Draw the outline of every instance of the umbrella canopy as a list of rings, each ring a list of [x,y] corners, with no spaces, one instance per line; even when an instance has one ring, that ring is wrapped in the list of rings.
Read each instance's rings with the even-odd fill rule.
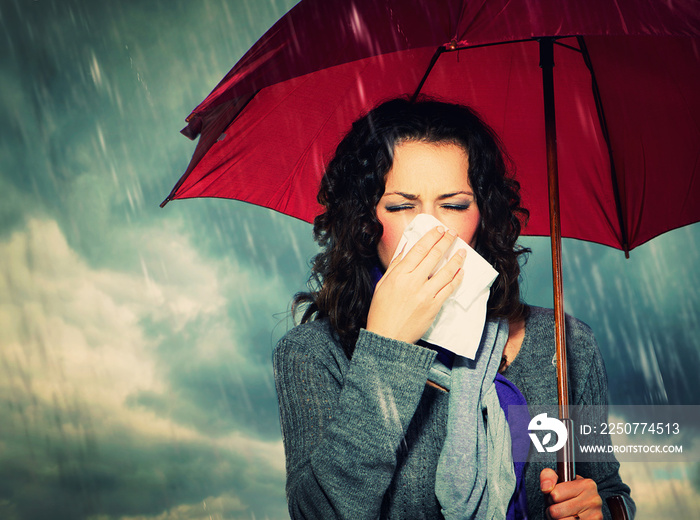
[[[233,198],[259,204],[310,222],[320,210],[315,197],[324,166],[353,120],[382,100],[415,91],[474,107],[501,137],[517,169],[524,204],[532,214],[524,234],[548,235],[545,129],[538,37],[554,36],[554,84],[563,235],[629,250],[668,230],[700,220],[700,10],[694,0],[593,0],[586,3],[556,0],[487,0],[466,2],[454,0],[304,0],[273,26],[189,116],[184,135],[201,137],[189,167],[168,198],[213,197]]]

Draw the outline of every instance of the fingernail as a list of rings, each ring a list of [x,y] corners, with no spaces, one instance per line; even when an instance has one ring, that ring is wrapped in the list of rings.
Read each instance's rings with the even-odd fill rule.
[[[466,250],[462,249],[459,249],[457,252],[457,253],[461,258],[465,258],[467,253]]]
[[[457,236],[457,232],[455,230],[451,229],[449,229],[448,232],[451,236],[455,237]]]
[[[438,232],[442,234],[442,233],[446,232],[445,231],[444,227],[440,226],[437,227]]]
[[[553,486],[552,481],[548,480],[546,480],[541,483],[541,490],[544,492],[549,492]]]

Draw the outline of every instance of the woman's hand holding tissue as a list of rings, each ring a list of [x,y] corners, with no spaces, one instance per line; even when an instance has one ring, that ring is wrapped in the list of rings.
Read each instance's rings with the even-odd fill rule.
[[[459,268],[464,264],[465,250],[460,250],[439,270],[433,276],[429,276],[457,237],[455,232],[438,226],[426,234],[403,257],[399,254],[391,261],[384,275],[377,284],[369,311],[366,330],[390,338],[411,343],[417,342],[429,328],[443,304],[461,282],[465,272]]]

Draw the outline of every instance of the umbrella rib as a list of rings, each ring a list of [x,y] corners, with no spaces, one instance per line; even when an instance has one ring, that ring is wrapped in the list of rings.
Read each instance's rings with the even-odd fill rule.
[[[566,44],[559,42],[561,41],[555,40],[554,43],[555,45],[569,49],[578,53],[582,53],[582,50],[573,46]]]
[[[639,230],[641,227],[641,223],[644,217],[644,201],[646,200],[647,188],[648,187],[647,180],[648,178],[646,166],[646,150],[642,144],[641,148],[642,160],[642,167],[640,188],[641,190],[641,194],[640,198],[641,202],[632,229],[637,230],[637,235]]]
[[[419,84],[410,99],[411,102],[415,102],[423,87],[429,75],[440,56],[446,50],[444,46],[439,46],[436,50]]]
[[[515,40],[493,42],[489,43],[471,45],[461,42],[453,41],[446,45],[442,46],[445,52],[451,52],[470,49],[511,44],[528,42],[537,41],[537,38],[527,38]]]
[[[688,205],[688,200],[691,196],[694,191],[692,187],[696,178],[694,174],[690,180],[688,187],[685,191],[685,196],[681,205],[681,212],[685,211]],[[697,171],[698,167],[698,163],[700,160],[700,153],[696,157],[695,163],[692,171]]]
[[[627,230],[622,208],[620,193],[613,154],[610,138],[597,80],[583,36],[578,36],[577,38],[584,61],[591,75],[592,86],[591,86],[597,112],[602,133],[608,150],[610,166],[610,171],[615,204],[621,236],[621,245],[627,259],[628,258],[630,249],[627,234]]]
[[[470,49],[495,45],[501,45],[509,43],[517,43],[531,41],[531,39],[523,39],[525,40],[520,40],[505,42],[498,42],[494,43],[469,46],[460,46],[456,40],[452,40],[449,44],[439,46],[436,50],[419,84],[410,99],[412,103],[415,102],[423,87],[429,75],[440,56],[444,52],[450,52],[458,50]]]

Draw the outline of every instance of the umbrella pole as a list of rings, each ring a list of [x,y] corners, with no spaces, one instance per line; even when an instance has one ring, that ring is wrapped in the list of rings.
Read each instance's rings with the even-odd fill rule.
[[[556,353],[557,385],[560,420],[564,423],[567,429],[568,441],[563,449],[558,452],[558,464],[557,471],[560,482],[575,480],[573,441],[573,424],[569,415],[568,372],[567,368],[565,322],[561,252],[561,235],[559,205],[558,172],[553,74],[554,61],[553,56],[554,38],[543,38],[539,40],[540,52],[540,65],[542,69],[548,181],[551,248],[552,256]]]

